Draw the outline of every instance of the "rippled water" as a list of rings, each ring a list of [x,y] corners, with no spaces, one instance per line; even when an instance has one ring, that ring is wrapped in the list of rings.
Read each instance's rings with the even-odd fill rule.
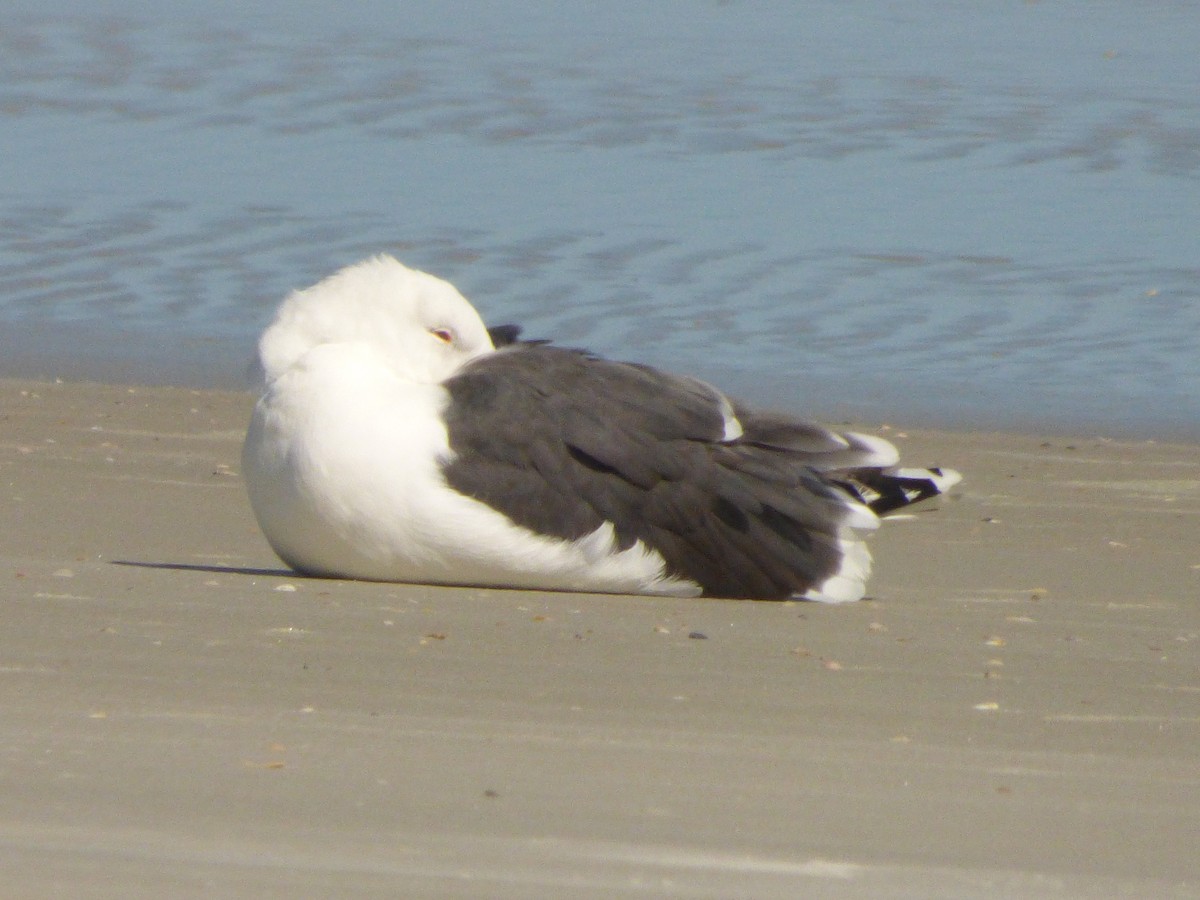
[[[748,399],[816,415],[947,424],[1090,428],[1200,437],[1200,18],[1189,4],[964,4],[725,2],[389,4],[91,2],[49,15],[43,4],[9,0],[0,22],[0,373],[239,385],[255,337],[281,295],[361,256],[382,250],[455,281],[491,321],[523,321],[529,333],[700,374]]]

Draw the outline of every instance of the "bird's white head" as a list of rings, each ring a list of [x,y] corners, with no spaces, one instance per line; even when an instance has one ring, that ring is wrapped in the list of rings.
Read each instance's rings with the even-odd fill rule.
[[[364,353],[376,353],[400,376],[415,382],[436,383],[446,379],[467,362],[494,349],[484,323],[472,305],[448,281],[407,267],[388,255],[378,255],[343,269],[309,288],[293,292],[280,306],[274,319],[259,341],[259,357],[268,383],[301,362],[310,351],[328,344],[360,345]]]

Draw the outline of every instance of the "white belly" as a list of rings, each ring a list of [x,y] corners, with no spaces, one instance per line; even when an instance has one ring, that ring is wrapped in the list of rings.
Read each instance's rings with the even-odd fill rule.
[[[286,563],[306,574],[386,581],[488,585],[505,587],[694,595],[700,592],[694,583],[663,577],[664,564],[660,554],[639,543],[624,551],[615,551],[612,526],[607,524],[579,541],[566,541],[529,532],[486,505],[452,490],[441,475],[441,463],[452,455],[440,413],[449,399],[441,385],[417,384],[399,378],[359,343],[318,346],[269,386],[255,408],[243,450],[243,471],[253,510],[268,541]]]

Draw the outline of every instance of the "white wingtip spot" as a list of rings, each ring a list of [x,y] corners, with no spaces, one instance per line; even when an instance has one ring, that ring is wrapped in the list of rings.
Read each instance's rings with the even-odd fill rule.
[[[931,481],[939,493],[946,493],[955,485],[962,481],[962,474],[956,470],[947,468],[894,468],[887,473],[902,478]]]
[[[962,481],[962,474],[956,470],[947,468],[936,468],[929,471],[933,473],[933,480],[940,493],[945,493],[955,485]]]

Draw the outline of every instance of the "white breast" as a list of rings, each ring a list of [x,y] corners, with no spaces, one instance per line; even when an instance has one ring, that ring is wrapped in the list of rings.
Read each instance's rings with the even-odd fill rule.
[[[441,414],[449,396],[439,384],[415,384],[399,377],[367,347],[349,343],[321,345],[270,384],[255,408],[243,450],[243,471],[251,503],[261,528],[278,555],[291,566],[308,574],[386,581],[491,585],[526,588],[665,593],[688,596],[700,592],[694,583],[664,578],[661,555],[640,543],[617,552],[610,524],[576,542],[543,536],[516,525],[496,510],[451,489],[442,477],[441,464],[451,453]]]

